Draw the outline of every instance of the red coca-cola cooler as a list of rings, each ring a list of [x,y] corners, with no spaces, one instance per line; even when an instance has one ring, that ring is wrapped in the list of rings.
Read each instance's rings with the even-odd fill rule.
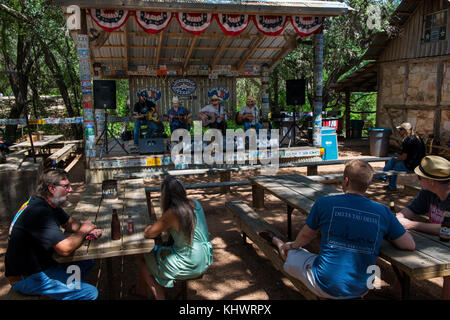
[[[343,129],[343,118],[323,118],[322,121],[322,127],[330,127],[335,129],[337,134],[341,134]]]

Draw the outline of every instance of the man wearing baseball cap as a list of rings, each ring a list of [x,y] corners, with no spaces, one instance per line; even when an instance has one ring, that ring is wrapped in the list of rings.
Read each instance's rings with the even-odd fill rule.
[[[391,158],[382,170],[387,171],[393,170],[397,171],[412,172],[416,166],[420,163],[421,159],[425,156],[425,146],[423,140],[417,135],[413,133],[412,126],[409,122],[405,122],[396,127],[403,140],[402,141],[402,148],[400,156]],[[397,176],[393,175],[388,177],[389,185],[385,186],[384,189],[390,191],[397,191]]]
[[[440,231],[440,227],[446,211],[450,211],[450,162],[445,158],[438,156],[426,156],[414,170],[419,179],[422,189],[412,202],[397,215],[399,222],[403,225],[406,230],[416,230],[426,233],[438,235]],[[450,299],[450,276],[446,276],[444,280],[443,299]],[[429,222],[422,222],[417,220],[419,214],[425,214],[429,217]]]

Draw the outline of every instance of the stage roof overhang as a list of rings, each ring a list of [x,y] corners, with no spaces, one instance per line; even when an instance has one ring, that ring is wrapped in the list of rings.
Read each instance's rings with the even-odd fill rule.
[[[271,70],[298,45],[301,36],[290,17],[296,16],[307,17],[332,17],[344,14],[353,9],[343,3],[335,1],[285,1],[281,0],[245,1],[136,1],[100,0],[94,1],[78,0],[55,0],[51,2],[61,7],[67,16],[66,8],[74,4],[86,11],[80,11],[86,15],[87,32],[90,38],[90,57],[93,65],[108,71],[111,77],[127,77],[131,75],[155,75],[162,66],[171,75],[192,75],[199,74],[206,75],[212,71],[233,76],[260,76],[261,66],[266,65]],[[114,30],[106,30],[98,25],[87,11],[91,9],[129,10],[129,16],[121,26]],[[145,30],[136,18],[136,13],[142,11],[156,13],[168,12],[172,17],[163,31],[153,33]],[[179,13],[207,13],[213,16],[209,25],[204,31],[197,34],[188,31],[177,21]],[[250,20],[247,27],[238,35],[226,34],[220,24],[216,14],[248,15]],[[261,31],[261,27],[256,25],[256,19],[250,19],[258,15],[274,17],[279,16],[288,17],[281,32],[269,35]]]

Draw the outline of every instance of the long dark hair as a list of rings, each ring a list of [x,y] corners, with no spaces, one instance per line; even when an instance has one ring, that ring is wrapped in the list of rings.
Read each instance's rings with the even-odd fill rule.
[[[196,223],[196,217],[187,197],[186,191],[180,180],[174,177],[169,175],[163,181],[161,185],[161,207],[164,213],[171,207],[178,216],[181,230],[187,239],[189,245],[191,244]]]

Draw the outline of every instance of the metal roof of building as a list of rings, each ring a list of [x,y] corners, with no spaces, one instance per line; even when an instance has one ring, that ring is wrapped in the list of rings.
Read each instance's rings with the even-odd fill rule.
[[[245,75],[246,66],[257,70],[263,65],[273,68],[290,52],[297,47],[297,39],[301,37],[294,29],[291,24],[287,23],[282,33],[276,36],[268,36],[261,33],[251,21],[243,33],[237,36],[228,36],[223,32],[214,18],[209,26],[201,35],[194,35],[183,30],[175,17],[165,31],[155,34],[146,33],[138,24],[134,16],[130,16],[122,27],[112,32],[103,31],[87,14],[87,29],[90,36],[91,59],[92,63],[99,63],[104,67],[114,70],[126,71],[128,75],[154,69],[162,65],[178,74],[186,74],[191,67],[207,66],[210,71],[215,68],[228,67],[238,75]],[[81,0],[53,0],[54,4],[64,7],[71,5],[77,5],[82,8],[113,8],[118,9],[184,12],[239,13],[253,14],[335,16],[353,10],[344,3],[333,1],[290,1],[276,0],[248,1],[216,1],[212,0],[198,1],[149,1],[117,0],[106,1],[102,0],[91,1]]]

